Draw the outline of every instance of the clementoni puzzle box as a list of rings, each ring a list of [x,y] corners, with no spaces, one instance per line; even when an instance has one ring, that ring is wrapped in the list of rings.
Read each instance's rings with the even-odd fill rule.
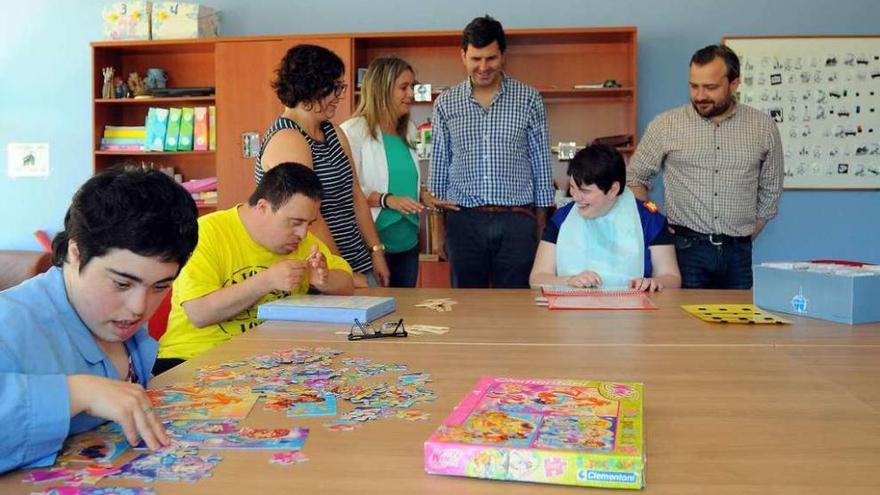
[[[642,384],[593,381],[483,377],[476,386],[455,408],[424,445],[424,466],[427,473],[492,479],[613,488],[639,489],[644,487],[645,458],[643,436]]]

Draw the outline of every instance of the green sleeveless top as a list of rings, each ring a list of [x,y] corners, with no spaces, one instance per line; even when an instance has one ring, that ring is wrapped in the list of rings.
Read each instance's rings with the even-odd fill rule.
[[[386,154],[389,181],[388,188],[389,193],[396,196],[407,196],[417,201],[419,200],[419,189],[417,169],[417,164],[413,161],[409,148],[404,140],[399,136],[383,133],[383,141]],[[388,253],[397,253],[407,251],[415,247],[418,243],[419,219],[417,214],[403,214],[390,208],[383,208],[376,220],[376,227],[381,240]]]

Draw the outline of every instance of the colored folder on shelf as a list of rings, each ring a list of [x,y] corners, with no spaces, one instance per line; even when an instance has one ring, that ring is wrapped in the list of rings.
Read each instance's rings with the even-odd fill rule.
[[[593,309],[616,310],[631,310],[658,309],[657,305],[642,291],[626,289],[614,290],[608,290],[589,288],[579,288],[564,286],[542,286],[541,291],[546,300],[549,309]]]
[[[152,151],[164,151],[164,147],[165,139],[168,123],[169,110],[165,108],[150,107],[146,119],[146,132],[144,144],[145,150]]]
[[[355,318],[362,322],[370,322],[395,311],[396,307],[396,299],[391,297],[355,296],[305,295],[295,295],[258,306],[257,317],[261,319],[276,320],[305,321],[331,323],[343,323],[352,324]]]
[[[193,111],[194,119],[193,146],[193,150],[203,151],[208,149],[208,111],[207,107],[195,107]]]
[[[177,151],[179,147],[180,126],[181,120],[181,108],[170,108],[169,111],[168,122],[164,145],[164,151]]]
[[[178,144],[177,151],[189,151],[193,150],[194,120],[194,111],[192,107],[185,107],[181,109],[181,114]]]

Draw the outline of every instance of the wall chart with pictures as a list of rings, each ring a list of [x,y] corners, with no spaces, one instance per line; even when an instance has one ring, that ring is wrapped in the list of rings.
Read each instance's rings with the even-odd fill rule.
[[[805,36],[779,37],[725,37],[723,42],[740,56],[741,74],[738,95],[739,101],[769,113],[777,123],[782,138],[785,161],[785,189],[880,189],[880,36]]]

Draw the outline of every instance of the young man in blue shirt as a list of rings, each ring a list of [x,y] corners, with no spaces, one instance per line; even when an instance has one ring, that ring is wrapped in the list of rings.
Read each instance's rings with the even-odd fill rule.
[[[461,45],[461,56],[469,78],[439,96],[433,111],[433,143],[429,187],[436,198],[457,204],[460,208],[447,208],[445,247],[451,266],[453,286],[467,288],[495,287],[504,288],[526,288],[538,238],[546,220],[546,207],[552,205],[553,196],[548,131],[543,101],[537,90],[504,74],[503,66],[506,43],[503,28],[497,20],[487,16],[474,19],[464,30]]]
[[[87,431],[110,419],[120,424],[129,442],[136,445],[141,437],[152,450],[170,442],[144,391],[156,356],[157,344],[147,333],[146,323],[196,246],[198,234],[196,206],[187,192],[166,175],[156,171],[125,171],[113,168],[88,180],[75,195],[65,218],[64,229],[53,240],[53,266],[49,271],[0,293],[0,423],[11,426],[0,438],[0,473],[19,468],[52,465],[67,435]]]

